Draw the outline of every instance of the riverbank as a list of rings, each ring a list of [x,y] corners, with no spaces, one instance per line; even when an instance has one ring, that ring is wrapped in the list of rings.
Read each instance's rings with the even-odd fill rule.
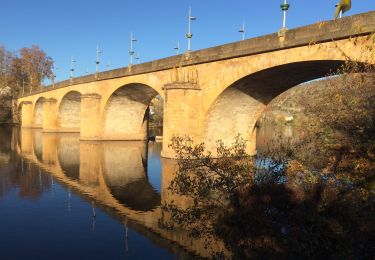
[[[9,122],[0,122],[0,126],[19,126],[19,123]]]

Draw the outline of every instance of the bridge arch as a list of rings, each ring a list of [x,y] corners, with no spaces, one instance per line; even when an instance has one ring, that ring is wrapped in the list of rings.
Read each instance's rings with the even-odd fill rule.
[[[310,61],[304,61],[288,63],[267,68],[247,75],[235,81],[223,90],[216,98],[209,108],[205,116],[203,138],[208,149],[212,151],[216,151],[216,141],[221,140],[228,145],[232,144],[239,133],[247,142],[247,147],[250,154],[254,153],[256,148],[256,123],[267,104],[271,102],[274,98],[289,89],[302,83],[324,77],[335,71],[346,62],[342,60],[312,60]]]
[[[80,126],[81,116],[80,118],[81,110],[81,93],[77,91],[71,91],[67,93],[66,93],[62,99],[61,100],[59,108],[59,127],[64,130],[68,130],[70,132],[79,132],[80,130]]]
[[[102,116],[103,124],[103,139],[112,140],[147,140],[147,133],[149,109],[149,105],[152,99],[159,94],[155,89],[145,84],[139,83],[132,83],[123,86],[115,90],[108,99],[104,107]]]
[[[38,128],[42,128],[43,126],[43,105],[45,100],[47,100],[43,97],[41,97],[37,99],[34,105],[33,114],[33,120],[32,122],[34,127]]]

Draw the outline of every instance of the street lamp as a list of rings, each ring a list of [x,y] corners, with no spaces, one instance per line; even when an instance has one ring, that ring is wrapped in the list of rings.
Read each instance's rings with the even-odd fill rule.
[[[133,64],[133,56],[135,52],[133,50],[133,42],[136,42],[137,41],[136,38],[133,37],[133,33],[131,31],[130,40],[130,52],[129,50],[130,58],[130,62],[129,66],[132,66]]]
[[[56,73],[57,68],[58,69],[55,65],[55,64],[54,62],[52,66],[53,68],[52,83],[54,89],[55,85]]]
[[[137,60],[137,64],[140,64],[140,59],[139,52],[137,52],[136,55],[135,59]]]
[[[286,29],[286,13],[290,6],[291,5],[287,4],[286,0],[284,0],[284,3],[280,5],[281,9],[283,12],[283,29]]]
[[[193,35],[191,32],[191,21],[197,20],[196,19],[196,17],[193,17],[191,14],[191,7],[189,7],[188,25],[188,33],[186,35],[188,42],[188,46],[187,50],[189,53],[191,49],[190,46],[190,42]]]
[[[246,39],[245,38],[245,22],[243,22],[242,26],[239,30],[238,32],[242,34],[242,40]]]
[[[180,48],[180,44],[178,40],[177,45],[178,46],[174,47],[174,50],[176,50],[176,55],[180,54],[179,53]]]
[[[70,67],[70,78],[72,81],[74,74],[74,63],[77,61],[75,60],[74,60],[73,56],[71,56]]]
[[[102,53],[99,48],[99,45],[97,45],[96,54],[96,69],[95,78],[97,78],[99,70],[99,62],[100,64],[99,58],[99,54]]]

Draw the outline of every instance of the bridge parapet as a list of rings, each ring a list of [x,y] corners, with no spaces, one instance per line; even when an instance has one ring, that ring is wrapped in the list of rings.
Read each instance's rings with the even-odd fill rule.
[[[285,49],[337,40],[364,35],[368,35],[375,32],[375,11],[365,13],[346,17],[340,19],[318,22],[314,24],[287,30],[281,42],[280,35],[276,32],[271,34],[236,42],[191,52],[188,58],[183,54],[156,60],[137,65],[133,65],[131,70],[127,67],[117,69],[98,73],[96,78],[95,74],[78,77],[72,80],[66,80],[55,84],[55,88],[52,88],[52,84],[44,89],[29,94],[21,95],[24,97],[40,93],[51,91],[55,89],[86,83],[130,76],[154,72],[171,69],[177,66],[188,66],[252,55]]]

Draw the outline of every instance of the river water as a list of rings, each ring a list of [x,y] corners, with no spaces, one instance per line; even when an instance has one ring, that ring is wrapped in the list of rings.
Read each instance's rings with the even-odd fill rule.
[[[182,227],[170,228],[171,215],[163,205],[174,204],[183,209],[197,204],[190,198],[171,193],[168,188],[177,170],[176,160],[160,158],[161,142],[87,142],[79,140],[79,134],[64,134],[44,133],[39,129],[20,129],[16,127],[0,127],[0,259],[188,259],[196,257],[211,257],[218,252],[228,257],[241,250],[245,242],[263,246],[262,250],[254,250],[260,258],[301,258],[322,255],[335,258],[366,259],[374,255],[373,242],[373,197],[351,197],[350,188],[346,197],[336,195],[338,190],[330,185],[320,185],[318,190],[312,186],[305,192],[305,187],[271,184],[264,190],[253,184],[248,202],[259,201],[236,211],[230,211],[218,227],[223,228],[217,237],[193,237],[190,232]],[[259,128],[257,137],[258,151],[266,150],[268,144],[274,140],[304,139],[304,132],[290,126],[276,127]],[[208,222],[202,222],[199,230],[206,230]],[[227,249],[227,245],[231,246],[231,253]]]
[[[159,228],[158,222],[161,218],[160,207],[162,199],[162,161],[160,157],[161,143],[151,142],[80,142],[78,134],[51,134],[43,133],[39,130],[21,130],[17,128],[1,127],[0,135],[0,259],[166,259],[187,258],[191,256],[187,251],[193,252],[193,241],[181,233],[167,232]]]
[[[177,201],[183,205],[188,203],[179,197],[166,192],[168,186],[176,169],[175,160],[162,159],[160,155],[162,142],[83,142],[79,140],[79,134],[57,133],[42,133],[42,129],[22,129],[15,127],[0,127],[0,259],[117,259],[121,258],[140,259],[173,259],[190,258],[198,255],[208,257],[223,247],[220,242],[209,249],[205,248],[204,242],[193,238],[184,230],[167,230],[159,226],[165,217],[160,207],[163,202]],[[259,131],[258,142],[264,147],[268,138],[275,134],[270,127]],[[290,129],[286,129],[284,134],[286,138],[291,134]]]

